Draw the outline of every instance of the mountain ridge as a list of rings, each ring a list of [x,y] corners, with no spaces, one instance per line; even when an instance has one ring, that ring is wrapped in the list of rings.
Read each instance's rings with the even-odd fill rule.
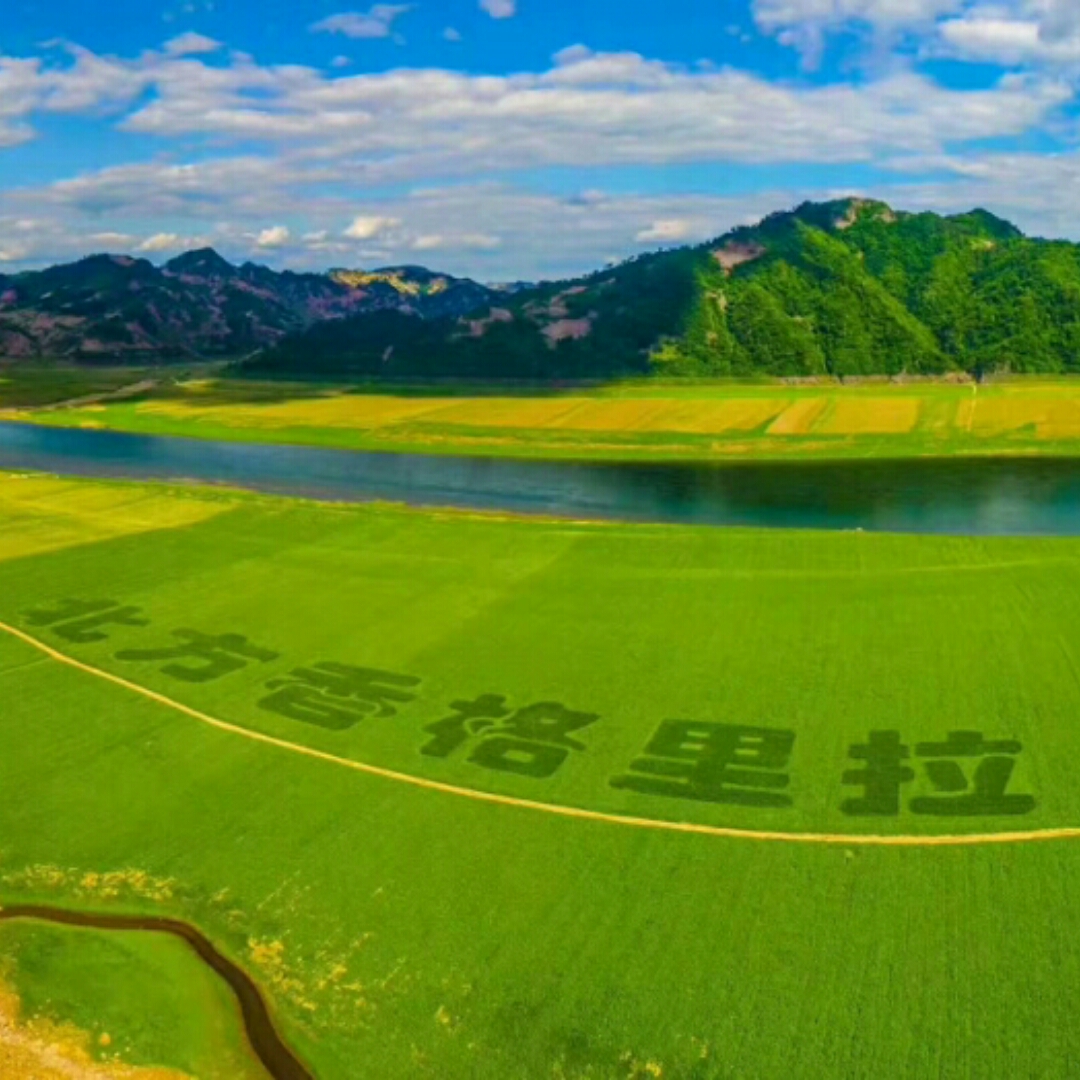
[[[457,315],[478,306],[497,293],[478,283],[418,268],[392,268],[393,280],[388,271],[354,272],[367,275],[363,286],[324,274],[275,270],[249,261],[235,266],[210,247],[182,253],[159,267],[147,260],[126,255],[100,254],[41,270],[0,276],[0,357],[151,362],[185,358],[235,357],[271,346],[286,336],[327,320],[397,308],[425,318]],[[435,279],[441,283],[436,291],[421,285]]]
[[[590,379],[629,376],[701,377],[930,375],[985,371],[1080,372],[1080,244],[1026,237],[1017,227],[982,208],[948,216],[898,211],[877,200],[849,198],[801,204],[698,245],[649,252],[575,279],[499,288],[411,266],[309,273],[278,272],[249,262],[236,268],[209,249],[182,254],[161,268],[127,256],[95,256],[67,266],[0,279],[0,353],[98,358],[116,352],[151,357],[247,354],[241,370],[262,375],[391,378]],[[119,323],[130,335],[115,346],[106,333]],[[28,346],[18,338],[28,324],[38,330]]]
[[[249,372],[375,377],[586,379],[633,376],[701,377],[935,375],[952,372],[1080,370],[1080,245],[1028,238],[1012,224],[983,209],[948,216],[898,211],[877,200],[851,198],[801,204],[698,245],[647,253],[583,277],[522,290],[454,320],[410,321],[388,311],[313,327],[250,360]]]

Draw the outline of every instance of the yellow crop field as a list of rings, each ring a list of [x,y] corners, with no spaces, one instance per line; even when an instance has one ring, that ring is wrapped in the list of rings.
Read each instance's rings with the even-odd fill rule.
[[[307,444],[346,449],[428,453],[501,454],[516,456],[667,458],[780,457],[919,456],[1030,452],[1080,454],[1080,383],[1067,380],[979,384],[946,382],[795,385],[787,384],[636,384],[513,392],[500,387],[369,388],[365,386],[281,385],[223,379],[171,384],[137,399],[15,412],[12,419],[73,428],[90,427],[152,435],[177,435],[215,440]]]
[[[704,400],[669,404],[649,425],[651,430],[691,434],[717,434],[730,431],[739,432],[753,431],[772,420],[792,403],[789,398],[746,398],[722,400]]]
[[[409,421],[421,415],[445,408],[445,402],[438,399],[414,399],[383,396],[339,395],[266,404],[236,405],[217,405],[171,400],[149,402],[139,406],[139,412],[177,419],[198,420],[211,420],[238,427],[264,427],[277,428],[298,427],[373,428]]]
[[[974,433],[983,436],[999,435],[1027,427],[1038,427],[1049,419],[1054,403],[1047,400],[1005,397],[997,398],[982,397],[972,403],[973,411],[969,429]]]
[[[593,431],[632,431],[655,430],[659,427],[655,422],[669,403],[662,401],[643,399],[601,400],[581,400],[573,411],[558,419],[552,426],[570,430]]]
[[[230,427],[259,429],[324,428],[371,430],[405,424],[455,425],[478,428],[589,431],[645,431],[708,434],[759,429],[792,404],[789,397],[714,399],[683,401],[660,398],[519,397],[423,398],[343,394],[262,404],[208,403],[197,398],[147,401],[136,407],[141,414],[183,421],[213,421]],[[815,408],[820,408],[820,400],[814,399]]]
[[[1041,438],[1056,439],[1080,438],[1080,399],[1053,402],[1044,419],[1037,424],[1037,433]]]
[[[192,525],[215,516],[221,508],[212,501],[203,499],[184,499],[156,493],[149,489],[101,487],[48,478],[28,478],[0,473],[0,513],[6,524],[0,535],[0,561],[72,547],[117,537]]]
[[[809,433],[827,406],[829,399],[823,397],[801,399],[781,413],[768,429],[770,435],[800,435]]]
[[[518,398],[514,397],[463,398],[451,404],[441,403],[439,410],[417,418],[421,423],[453,424],[472,427],[518,428],[543,428],[550,427],[585,403],[587,399],[563,397]]]
[[[903,434],[914,430],[919,420],[921,402],[915,398],[898,398],[856,398],[838,399],[833,403],[833,407],[817,426],[817,433],[844,435],[849,434]]]

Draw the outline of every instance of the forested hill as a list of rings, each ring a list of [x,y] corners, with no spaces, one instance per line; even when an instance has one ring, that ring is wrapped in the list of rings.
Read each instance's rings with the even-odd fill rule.
[[[931,374],[956,370],[1034,372],[1080,371],[1080,245],[1026,238],[1012,225],[982,210],[953,217],[895,212],[881,202],[851,199],[800,206],[701,246],[647,255],[576,281],[548,284],[499,297],[464,317],[426,319],[398,311],[383,311],[320,323],[252,359],[250,369],[265,373],[504,378],[597,378],[628,374],[692,376]]]

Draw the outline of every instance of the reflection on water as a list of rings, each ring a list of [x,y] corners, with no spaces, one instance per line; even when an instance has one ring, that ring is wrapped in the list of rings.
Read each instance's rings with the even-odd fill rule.
[[[665,464],[543,462],[364,453],[301,447],[225,443],[0,423],[0,470],[35,469],[71,475],[157,479],[189,479],[323,499],[358,501],[379,499],[421,505],[659,522],[995,535],[1080,535],[1080,460],[1042,459],[916,460],[896,462]]]

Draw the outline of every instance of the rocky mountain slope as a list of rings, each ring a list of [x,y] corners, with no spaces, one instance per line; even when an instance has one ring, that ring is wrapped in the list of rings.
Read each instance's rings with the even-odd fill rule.
[[[424,317],[453,317],[490,301],[497,294],[476,283],[413,267],[393,268],[372,273],[334,272],[328,275],[279,272],[250,263],[235,267],[210,248],[183,254],[159,268],[143,259],[103,254],[42,271],[0,277],[0,357],[56,357],[83,360],[123,360],[143,362],[186,357],[241,356],[277,343],[286,335],[332,319],[389,310]]]

